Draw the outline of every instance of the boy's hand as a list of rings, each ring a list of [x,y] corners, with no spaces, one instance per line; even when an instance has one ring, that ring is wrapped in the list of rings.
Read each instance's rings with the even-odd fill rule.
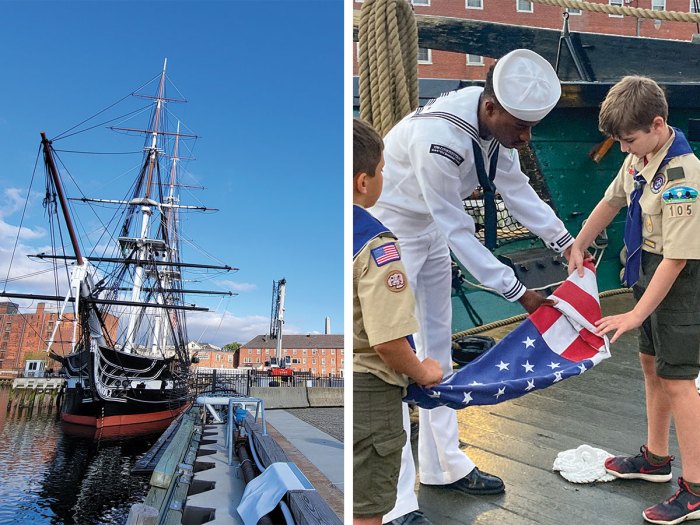
[[[584,267],[583,262],[589,260],[593,261],[593,256],[586,250],[581,249],[575,244],[571,246],[569,256],[567,257],[568,263],[568,273],[571,274],[576,270],[579,277],[583,277],[584,273]]]
[[[526,292],[517,300],[529,314],[533,313],[538,308],[543,305],[547,305],[552,306],[557,303],[555,301],[548,299],[542,295],[532,290],[526,290]]]
[[[425,358],[422,362],[423,375],[419,378],[416,378],[416,383],[421,386],[430,388],[440,383],[443,377],[443,371],[439,362],[431,358]]]
[[[640,319],[638,315],[633,310],[622,314],[604,317],[595,323],[598,329],[595,335],[602,336],[612,330],[616,330],[610,341],[611,344],[615,342],[622,334],[641,325],[644,319]]]

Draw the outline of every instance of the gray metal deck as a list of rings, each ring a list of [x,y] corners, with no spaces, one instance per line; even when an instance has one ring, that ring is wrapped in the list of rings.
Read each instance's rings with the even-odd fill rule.
[[[416,485],[422,511],[437,525],[459,524],[518,525],[541,524],[554,525],[643,524],[642,511],[674,493],[680,468],[679,458],[675,463],[674,478],[670,483],[653,483],[631,480],[592,484],[571,484],[551,469],[558,452],[587,444],[614,453],[635,454],[646,439],[646,426],[643,379],[638,360],[635,332],[625,334],[611,347],[612,357],[580,377],[571,378],[554,386],[499,405],[466,409],[459,412],[460,439],[465,442],[465,449],[480,469],[502,476],[506,484],[506,492],[500,495],[476,497],[431,487]],[[603,299],[603,315],[626,311],[632,306],[631,293]],[[485,333],[498,339],[514,327],[514,325]],[[671,431],[671,454],[679,457],[675,431]]]

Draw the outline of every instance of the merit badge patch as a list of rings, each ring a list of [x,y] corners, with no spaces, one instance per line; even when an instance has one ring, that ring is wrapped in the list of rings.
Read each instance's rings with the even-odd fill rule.
[[[647,215],[644,220],[645,228],[647,232],[652,233],[653,231],[653,223],[651,217]]]
[[[405,274],[399,270],[394,270],[387,273],[385,280],[385,284],[390,291],[395,292],[399,292],[405,289],[407,284],[407,280]]]
[[[379,268],[380,267],[394,261],[400,260],[400,255],[396,243],[388,243],[371,250],[372,257]]]
[[[652,180],[650,186],[651,191],[656,194],[660,191],[663,186],[665,182],[665,177],[663,173],[658,173]]]
[[[677,187],[671,188],[663,192],[662,197],[665,204],[689,203],[697,201],[698,192],[696,189],[686,186],[679,186]]]
[[[430,149],[430,153],[437,154],[442,156],[452,161],[455,165],[459,166],[464,162],[464,158],[456,152],[448,147],[436,144],[431,144]]]

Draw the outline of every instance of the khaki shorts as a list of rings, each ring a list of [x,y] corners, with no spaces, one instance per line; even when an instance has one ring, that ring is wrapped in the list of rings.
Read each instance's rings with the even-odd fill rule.
[[[686,265],[659,306],[643,323],[639,332],[639,351],[645,354],[655,356],[656,373],[660,377],[667,379],[695,379],[700,371],[700,260],[688,260]],[[642,269],[638,283],[634,287],[633,291],[636,301],[641,297],[663,257],[642,251]]]
[[[353,373],[353,513],[355,517],[381,516],[389,512],[395,504],[402,449],[406,442],[406,434],[403,428],[402,415],[402,387],[391,385],[368,373]]]

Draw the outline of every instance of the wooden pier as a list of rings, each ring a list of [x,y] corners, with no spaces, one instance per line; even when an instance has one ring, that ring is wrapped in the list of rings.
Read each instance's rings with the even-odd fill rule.
[[[459,411],[460,440],[464,442],[464,449],[481,470],[499,475],[506,483],[506,492],[500,495],[479,497],[464,495],[453,491],[416,484],[421,509],[434,524],[533,525],[642,525],[642,510],[674,494],[677,488],[676,479],[680,473],[680,462],[675,430],[671,431],[671,454],[676,456],[673,469],[674,479],[669,483],[652,483],[636,480],[618,480],[602,483],[572,484],[551,469],[559,452],[587,444],[614,454],[636,454],[646,441],[646,423],[643,379],[637,353],[636,330],[623,335],[611,348],[611,357],[583,375],[499,405],[469,408]],[[632,306],[632,294],[623,294],[602,300],[603,315],[627,312]],[[484,333],[500,340],[514,325]]]

